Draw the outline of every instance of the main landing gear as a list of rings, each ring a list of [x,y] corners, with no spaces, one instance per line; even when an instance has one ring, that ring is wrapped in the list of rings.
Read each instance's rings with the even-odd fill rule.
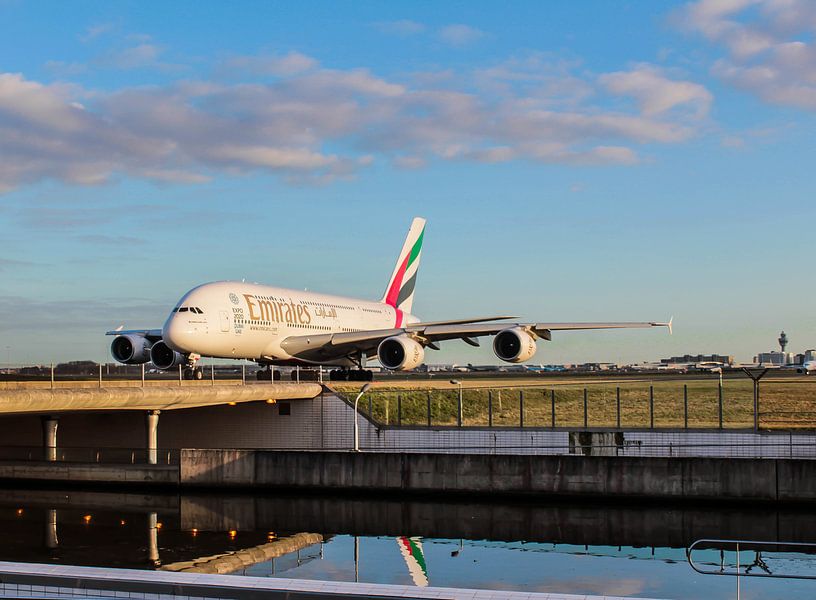
[[[273,375],[275,381],[281,380],[281,372],[278,370],[273,371],[268,365],[265,369],[258,370],[256,374],[257,380],[262,381],[272,381]]]
[[[330,381],[373,381],[373,372],[365,369],[337,369],[330,371],[329,376]]]
[[[202,380],[204,375],[202,367],[196,367],[188,366],[183,369],[183,378],[186,380]]]

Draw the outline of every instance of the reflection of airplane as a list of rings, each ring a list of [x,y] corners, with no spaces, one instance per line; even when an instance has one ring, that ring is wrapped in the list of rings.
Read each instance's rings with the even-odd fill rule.
[[[415,585],[421,587],[425,587],[429,585],[426,562],[421,542],[421,538],[400,536],[396,538],[401,553],[405,561],[412,579]]]
[[[417,217],[413,221],[383,297],[376,302],[233,281],[203,284],[187,292],[172,311],[162,329],[125,331],[121,329],[107,333],[116,336],[111,345],[111,353],[120,363],[152,363],[163,370],[186,365],[187,377],[200,379],[204,373],[194,365],[202,356],[251,360],[263,365],[332,365],[340,368],[332,373],[332,379],[371,379],[371,372],[364,370],[369,357],[376,356],[383,367],[390,370],[411,370],[424,362],[425,348],[437,349],[440,341],[458,339],[476,347],[480,336],[494,336],[493,349],[498,358],[508,363],[522,363],[535,355],[537,339],[551,340],[551,331],[624,328],[671,327],[671,323],[644,322],[570,323],[522,322],[497,323],[487,321],[506,320],[512,317],[492,317],[448,320],[422,323],[411,311],[425,228],[425,220]],[[272,372],[260,371],[259,378],[268,379]]]

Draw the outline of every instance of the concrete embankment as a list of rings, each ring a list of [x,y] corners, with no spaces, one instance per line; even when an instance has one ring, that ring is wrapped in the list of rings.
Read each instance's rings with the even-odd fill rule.
[[[63,462],[3,461],[0,464],[0,480],[16,481],[14,480],[49,482],[66,482],[90,484],[109,484],[165,486],[177,486],[179,482],[179,470],[177,466],[138,464],[108,464]]]
[[[276,383],[237,385],[209,385],[181,386],[169,384],[162,386],[138,387],[26,389],[0,390],[0,414],[28,413],[54,413],[68,411],[135,410],[168,410],[267,400],[314,398],[321,393],[321,386],[316,383]]]
[[[506,496],[584,496],[588,497],[761,502],[796,502],[816,500],[816,461],[779,459],[604,457],[505,455],[461,455],[453,454],[314,452],[244,450],[204,450],[186,449],[181,452],[180,480],[181,486],[222,487],[253,487],[314,489],[326,492],[345,490],[424,494],[484,494]]]

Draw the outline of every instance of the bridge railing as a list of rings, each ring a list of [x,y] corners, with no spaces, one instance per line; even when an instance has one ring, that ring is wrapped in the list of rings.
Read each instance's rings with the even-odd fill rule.
[[[155,368],[150,364],[127,365],[115,363],[99,364],[88,361],[77,363],[22,364],[0,363],[0,389],[83,387],[131,387],[165,385],[239,385],[277,381],[288,382],[322,382],[325,377],[328,381],[328,371],[324,369],[302,369],[298,367],[275,367],[266,370],[253,363],[221,364],[208,363],[199,365],[197,373],[182,366],[164,371]]]
[[[40,446],[0,446],[0,461],[51,462],[74,463],[123,464],[145,464],[149,462],[149,451],[145,448],[82,447],[63,447],[51,448]],[[159,449],[155,451],[156,460],[155,464],[162,465],[178,465],[180,461],[180,449]]]

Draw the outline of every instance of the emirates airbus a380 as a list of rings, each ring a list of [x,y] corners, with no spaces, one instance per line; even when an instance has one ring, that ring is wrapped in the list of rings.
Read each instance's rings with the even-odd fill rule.
[[[551,340],[551,331],[566,330],[666,327],[671,331],[671,323],[642,322],[572,323],[529,322],[507,322],[515,317],[500,316],[424,322],[411,313],[425,227],[425,219],[414,218],[383,297],[377,302],[235,281],[206,283],[187,292],[175,306],[161,329],[108,331],[106,335],[115,335],[111,348],[112,355],[119,363],[134,364],[152,362],[155,367],[165,370],[183,366],[185,378],[201,379],[203,371],[195,365],[201,357],[247,359],[265,365],[333,366],[331,379],[371,380],[371,372],[365,369],[368,358],[376,357],[382,367],[391,370],[411,370],[423,363],[426,348],[439,349],[437,342],[456,338],[476,347],[480,336],[493,335],[493,351],[504,362],[520,363],[530,359],[536,352],[538,339]],[[258,379],[268,379],[273,375],[269,368],[258,372]]]

